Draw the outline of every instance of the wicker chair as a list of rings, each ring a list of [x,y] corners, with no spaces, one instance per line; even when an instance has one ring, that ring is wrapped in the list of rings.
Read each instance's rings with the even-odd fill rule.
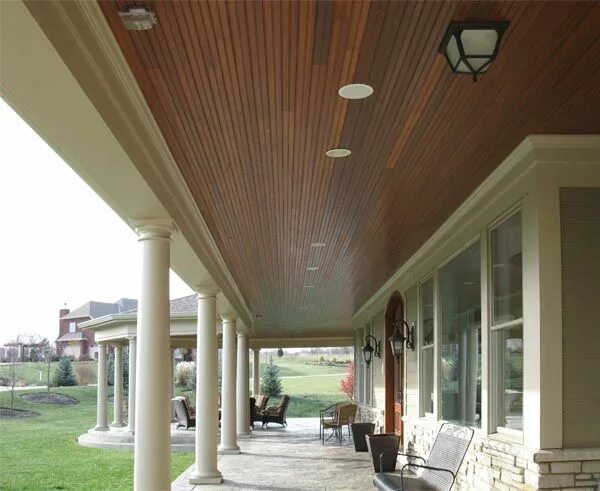
[[[322,439],[323,435],[323,426],[324,422],[330,422],[334,421],[337,413],[338,408],[349,403],[346,401],[338,402],[331,405],[319,411],[319,416],[320,420],[319,425],[319,438]]]
[[[324,419],[322,423],[322,445],[325,441],[325,430],[331,429],[332,433],[328,439],[335,435],[339,444],[341,444],[343,439],[343,427],[347,425],[349,437],[350,435],[350,424],[355,421],[358,405],[351,403],[346,403],[338,406],[332,419]]]
[[[177,429],[183,427],[186,429],[192,428],[196,426],[196,417],[195,412],[188,399],[184,397],[179,396],[172,399],[172,403],[177,421]]]
[[[251,417],[252,426],[254,427],[254,422],[258,421],[262,421],[262,411],[266,409],[269,398],[269,395],[255,395],[255,407]]]
[[[385,473],[377,473],[373,482],[376,488],[381,491],[403,491],[422,490],[447,491],[451,489],[472,439],[474,432],[471,428],[457,426],[446,423],[441,426],[427,460],[417,455],[398,453],[411,459],[419,459],[423,464],[408,463],[402,466],[399,474]],[[406,468],[423,469],[422,475],[418,476],[414,475],[408,477]],[[385,454],[391,452],[382,452],[380,456],[381,466]]]
[[[286,415],[290,399],[289,395],[284,395],[281,400],[277,406],[272,406],[265,409],[261,412],[262,420],[262,427],[267,426],[268,428],[268,423],[277,423],[283,426],[287,426]]]

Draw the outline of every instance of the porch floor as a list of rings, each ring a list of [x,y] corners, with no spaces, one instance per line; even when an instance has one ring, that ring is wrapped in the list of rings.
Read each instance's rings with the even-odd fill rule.
[[[277,424],[270,425],[268,429],[260,429],[260,423],[256,423],[256,428],[251,437],[237,441],[243,453],[236,455],[219,455],[218,466],[225,480],[222,485],[190,485],[188,481],[192,468],[188,469],[173,482],[172,491],[189,491],[218,490],[223,491],[233,489],[286,491],[291,490],[364,490],[373,489],[372,481],[374,473],[369,453],[356,453],[346,431],[342,446],[338,445],[334,437],[322,446],[318,436],[319,418],[288,418],[288,428],[280,428]]]

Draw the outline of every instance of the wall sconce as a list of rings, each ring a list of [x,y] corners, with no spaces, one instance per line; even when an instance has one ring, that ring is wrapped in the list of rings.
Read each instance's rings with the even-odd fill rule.
[[[406,347],[414,351],[415,347],[414,342],[415,329],[414,322],[411,328],[405,320],[401,319],[393,322],[394,332],[388,339],[391,345],[392,353],[396,360],[402,356],[403,349],[403,345],[406,344]]]
[[[381,358],[380,347],[380,342],[377,341],[375,337],[371,335],[367,335],[365,339],[365,345],[362,349],[364,359],[367,366],[371,364],[373,353],[377,358]],[[371,338],[373,340],[374,348],[370,343]]]
[[[449,25],[439,48],[439,52],[444,54],[453,72],[461,74],[471,74],[475,83],[480,75],[486,72],[497,55],[502,36],[509,25],[509,21],[480,22],[451,22]]]

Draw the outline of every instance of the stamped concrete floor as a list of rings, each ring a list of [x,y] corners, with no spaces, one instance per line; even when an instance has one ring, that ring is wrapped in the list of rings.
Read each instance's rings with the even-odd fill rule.
[[[374,489],[372,482],[374,473],[369,453],[355,453],[346,431],[342,446],[337,444],[334,437],[322,446],[318,436],[318,418],[289,418],[287,428],[281,428],[275,424],[261,430],[259,422],[251,437],[238,442],[242,452],[238,455],[219,455],[218,466],[224,478],[223,485],[204,485],[192,486],[187,482],[192,469],[190,467],[172,483],[172,491],[204,491],[214,490],[224,491],[233,489],[286,491],[297,490],[365,490]]]

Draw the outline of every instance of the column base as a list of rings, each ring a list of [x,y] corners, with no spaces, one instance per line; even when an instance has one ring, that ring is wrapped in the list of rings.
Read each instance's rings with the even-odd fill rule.
[[[219,446],[218,450],[218,454],[224,455],[233,454],[240,454],[241,452],[239,446],[231,447],[223,447]]]
[[[222,474],[218,470],[213,473],[201,474],[203,473],[198,473],[194,470],[191,474],[189,480],[189,484],[222,484],[223,480]]]
[[[237,434],[237,439],[249,439],[251,435],[251,433],[241,433]]]
[[[109,431],[110,429],[108,425],[98,425],[93,428],[93,431]]]
[[[121,428],[126,426],[126,424],[121,422],[112,422],[110,425],[110,427],[115,428]]]

